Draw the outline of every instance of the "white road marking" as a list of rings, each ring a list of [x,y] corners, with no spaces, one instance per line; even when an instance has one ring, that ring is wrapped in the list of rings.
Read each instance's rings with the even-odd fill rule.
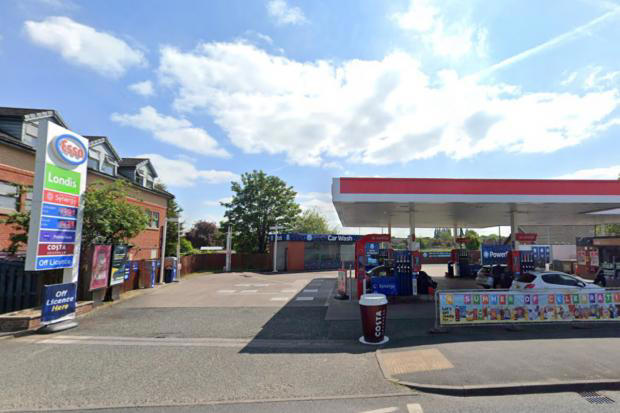
[[[251,284],[252,287],[265,287],[271,285],[269,284]]]
[[[217,293],[222,293],[222,294],[226,293],[228,294],[235,293],[236,290],[217,290]]]
[[[389,407],[385,408],[382,408],[373,410],[369,410],[361,412],[359,413],[390,413],[398,411],[400,409],[397,407]]]
[[[250,284],[235,284],[236,287],[249,287],[252,285]]]
[[[423,413],[423,410],[420,404],[414,403],[409,403],[411,404],[407,404],[408,413]]]
[[[314,297],[302,296],[303,297],[298,297],[294,300],[299,301],[310,301],[314,300]]]
[[[272,301],[287,301],[291,298],[285,297],[273,297],[269,300]]]
[[[283,293],[295,293],[299,290],[295,289],[284,289],[280,291]]]
[[[248,294],[255,293],[259,290],[255,290],[256,289],[252,290],[241,290],[240,293],[244,294]]]
[[[317,293],[318,291],[318,289],[304,289],[303,292],[306,293]]]

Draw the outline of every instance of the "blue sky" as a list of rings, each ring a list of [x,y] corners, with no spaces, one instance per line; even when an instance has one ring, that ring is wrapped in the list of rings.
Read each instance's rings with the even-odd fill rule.
[[[620,2],[605,0],[541,1],[313,1],[279,0],[257,1],[130,1],[24,0],[0,4],[0,106],[56,108],[77,133],[108,136],[122,156],[150,156],[163,180],[177,196],[189,222],[199,219],[219,220],[224,212],[217,202],[230,196],[230,179],[256,168],[281,177],[298,191],[301,206],[318,208],[338,223],[330,203],[331,177],[340,176],[539,178],[566,177],[589,178],[616,178],[620,172],[620,41]]]

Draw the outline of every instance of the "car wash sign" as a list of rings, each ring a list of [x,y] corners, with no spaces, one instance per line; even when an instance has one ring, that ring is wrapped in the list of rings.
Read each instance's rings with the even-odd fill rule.
[[[80,198],[85,189],[88,153],[88,142],[85,138],[55,124],[47,121],[40,121],[38,141],[35,165],[35,180],[33,192],[31,223],[28,236],[28,246],[26,262],[26,269],[36,271],[63,268],[72,268],[78,263],[81,232]]]
[[[481,247],[481,260],[482,265],[507,264],[508,254],[512,247],[508,245],[484,245],[484,243]]]

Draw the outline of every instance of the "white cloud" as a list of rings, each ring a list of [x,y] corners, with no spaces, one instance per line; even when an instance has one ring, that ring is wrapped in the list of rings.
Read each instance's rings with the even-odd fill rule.
[[[131,126],[143,130],[152,132],[154,137],[161,141],[187,150],[196,153],[207,155],[227,158],[231,155],[218,145],[217,141],[208,134],[204,129],[193,126],[191,122],[185,119],[172,117],[159,114],[155,108],[151,106],[146,106],[141,108],[137,114],[124,114],[112,113],[111,120],[125,126]]]
[[[239,175],[229,171],[217,170],[202,170],[198,169],[191,163],[185,160],[168,158],[158,154],[148,154],[143,154],[136,156],[139,158],[149,158],[158,174],[160,179],[167,185],[173,187],[190,187],[199,184],[223,184],[240,179]]]
[[[321,213],[326,219],[330,227],[341,227],[339,218],[333,205],[331,197],[331,193],[315,192],[297,193],[296,201],[300,206],[302,210],[314,209]]]
[[[302,10],[298,7],[290,7],[285,0],[270,0],[267,4],[267,11],[270,16],[275,19],[276,23],[284,25],[285,24],[302,24],[308,22]]]
[[[232,201],[232,197],[225,197],[217,200],[207,200],[202,203],[206,206],[215,207],[221,207],[221,203],[228,203]]]
[[[146,97],[151,96],[154,94],[154,90],[152,82],[150,80],[146,80],[146,81],[139,82],[132,84],[128,86],[128,89],[138,94]]]
[[[574,172],[556,177],[556,179],[618,179],[620,176],[620,165],[613,165],[613,166],[598,168],[584,169],[578,170]]]
[[[379,60],[352,60],[335,63],[323,60],[302,62],[270,54],[252,45],[240,43],[202,43],[195,51],[185,52],[169,47],[161,49],[160,80],[176,91],[175,108],[181,111],[206,111],[228,136],[233,145],[248,153],[285,154],[291,163],[320,166],[325,160],[375,164],[403,163],[442,154],[457,159],[493,151],[521,153],[546,153],[577,144],[595,136],[618,121],[610,116],[620,105],[618,88],[580,93],[523,92],[516,85],[483,83],[473,78],[462,78],[452,71],[441,71],[431,78],[421,70],[420,63],[409,54],[396,51]]]
[[[467,20],[462,18],[450,23],[432,0],[410,0],[407,11],[394,13],[391,17],[401,29],[412,32],[437,55],[457,59],[472,53],[482,57],[487,55],[487,40],[488,34],[486,29],[475,25]]]
[[[29,20],[25,22],[25,29],[31,41],[38,45],[60,53],[63,58],[70,63],[85,66],[104,76],[118,77],[124,74],[128,68],[135,66],[143,66],[147,64],[143,53],[139,50],[131,48],[126,42],[110,34],[98,31],[91,27],[78,23],[67,17],[49,17],[39,22]]]

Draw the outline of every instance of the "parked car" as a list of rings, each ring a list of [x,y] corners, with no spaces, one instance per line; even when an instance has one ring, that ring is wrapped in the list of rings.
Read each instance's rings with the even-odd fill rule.
[[[522,290],[527,289],[563,288],[570,289],[600,289],[600,287],[591,281],[583,279],[583,278],[561,272],[538,272],[534,271],[521,274],[512,282],[510,289]]]
[[[512,281],[512,277],[508,273],[506,265],[485,265],[480,268],[475,279],[476,284],[485,288],[508,288]]]

